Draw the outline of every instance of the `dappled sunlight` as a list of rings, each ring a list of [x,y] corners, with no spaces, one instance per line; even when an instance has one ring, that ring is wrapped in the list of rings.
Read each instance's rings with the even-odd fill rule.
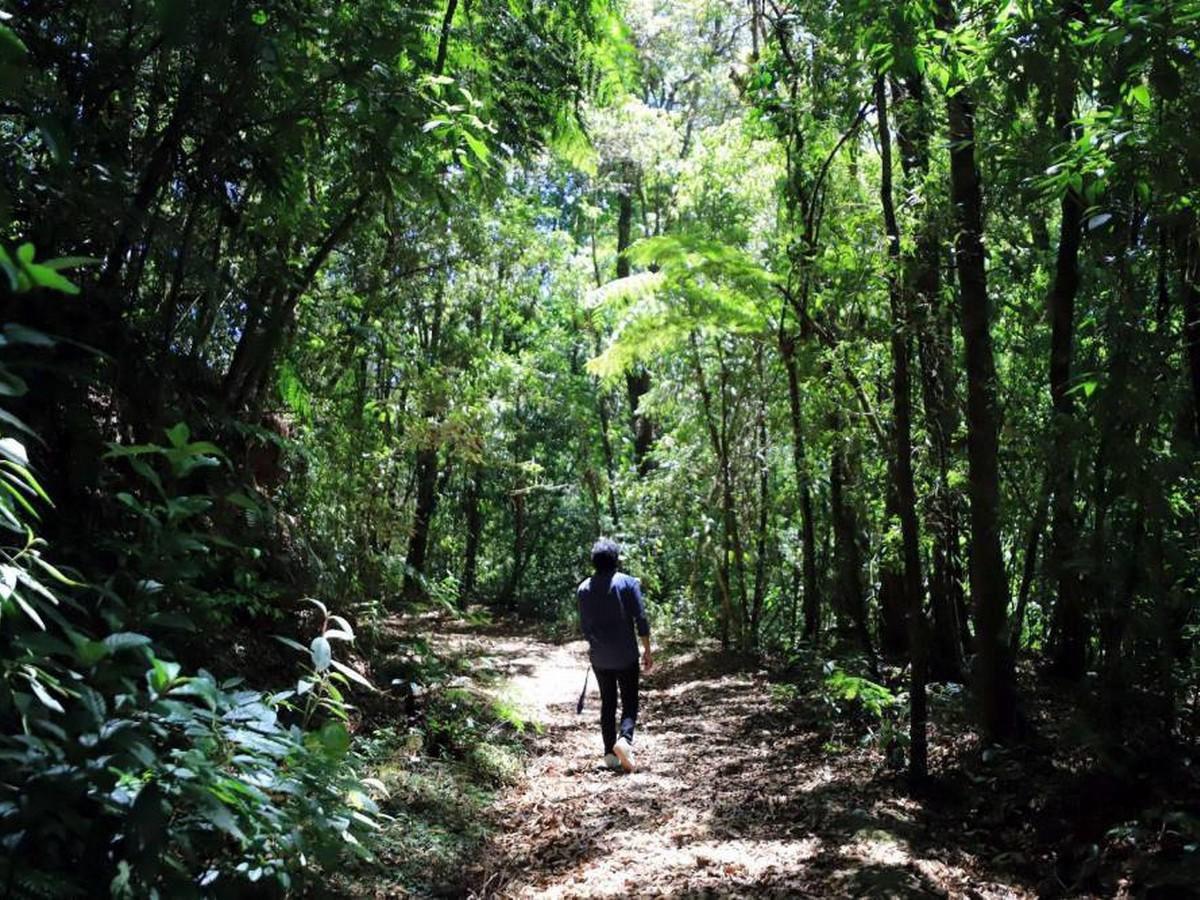
[[[635,746],[639,768],[631,775],[616,774],[603,768],[596,720],[599,704],[593,679],[584,715],[575,715],[575,703],[587,663],[583,642],[556,645],[513,635],[445,636],[447,642],[467,640],[475,657],[512,676],[491,689],[524,710],[539,711],[542,730],[534,738],[522,781],[501,798],[493,812],[497,830],[469,874],[467,885],[477,896],[548,897],[701,896],[705,895],[925,897],[929,896],[1032,897],[1034,888],[988,870],[988,861],[965,847],[947,846],[934,838],[931,819],[919,800],[895,789],[895,780],[881,774],[879,755],[867,749],[826,753],[824,735],[781,711],[763,678],[736,669],[729,659],[711,651],[670,656],[644,681],[643,704]],[[943,835],[945,842],[961,841],[962,834]]]

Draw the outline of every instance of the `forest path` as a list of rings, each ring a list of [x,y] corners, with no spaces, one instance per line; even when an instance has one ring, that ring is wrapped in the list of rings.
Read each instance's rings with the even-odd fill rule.
[[[923,820],[921,808],[878,771],[878,757],[858,752],[825,753],[825,736],[774,701],[765,678],[739,669],[718,654],[694,650],[665,656],[644,683],[636,745],[638,770],[630,775],[607,771],[601,763],[596,681],[590,677],[587,704],[581,717],[574,709],[587,665],[585,643],[553,644],[524,633],[468,627],[440,638],[507,677],[503,695],[541,725],[523,781],[503,794],[493,810],[497,830],[465,883],[475,897],[781,896],[796,897],[1027,897],[1034,892],[981,875],[981,862],[963,848],[969,837]]]

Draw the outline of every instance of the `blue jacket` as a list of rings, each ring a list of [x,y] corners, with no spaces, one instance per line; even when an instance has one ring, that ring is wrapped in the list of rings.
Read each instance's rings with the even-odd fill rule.
[[[645,636],[650,634],[638,580],[622,572],[606,573],[598,572],[581,582],[577,590],[581,629],[589,644],[592,667],[599,669],[625,669],[637,664],[639,657],[636,635]]]

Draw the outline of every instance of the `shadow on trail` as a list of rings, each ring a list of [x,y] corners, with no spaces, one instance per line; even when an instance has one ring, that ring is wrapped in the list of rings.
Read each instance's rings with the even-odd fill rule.
[[[869,749],[827,752],[828,735],[814,718],[779,709],[764,681],[744,668],[745,661],[701,651],[670,659],[645,680],[641,720],[636,745],[640,767],[633,775],[616,777],[599,766],[598,699],[593,696],[583,717],[575,716],[570,684],[546,707],[550,715],[523,785],[497,809],[500,828],[469,881],[477,896],[606,896],[1017,897],[1035,895],[1029,869],[993,863],[995,841],[963,832],[955,817],[962,812],[957,795],[931,802],[910,796],[893,774],[880,772],[880,755]]]

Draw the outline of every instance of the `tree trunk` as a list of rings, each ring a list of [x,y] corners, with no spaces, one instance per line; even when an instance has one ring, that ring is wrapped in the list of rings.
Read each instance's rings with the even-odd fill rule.
[[[779,338],[780,350],[788,379],[789,408],[793,439],[793,459],[800,509],[803,580],[804,638],[814,640],[819,632],[821,606],[817,583],[817,568],[812,497],[805,459],[805,444],[798,368],[795,353],[795,335],[781,331]]]
[[[907,616],[910,657],[910,776],[920,779],[927,775],[927,707],[926,702],[927,644],[914,478],[912,466],[910,347],[909,330],[910,304],[907,290],[901,280],[901,242],[894,206],[892,183],[891,137],[888,122],[888,100],[886,84],[881,74],[876,80],[875,92],[881,156],[881,202],[888,242],[888,252],[891,270],[888,280],[892,321],[891,334],[893,411],[892,434],[894,444],[891,470],[899,507],[903,557],[903,591]]]
[[[439,455],[436,447],[420,449],[416,457],[416,505],[406,558],[407,569],[404,581],[404,596],[408,601],[418,600],[426,594],[422,579],[425,574],[430,527],[437,503],[437,484],[439,469]]]
[[[761,343],[755,349],[755,365],[760,394],[756,418],[756,463],[758,467],[758,525],[755,550],[755,572],[753,594],[749,617],[749,650],[756,652],[759,645],[761,618],[765,600],[767,577],[766,565],[767,559],[769,512],[769,481],[770,467],[768,458],[769,438],[767,420],[767,389],[763,367],[763,353]]]
[[[511,609],[515,606],[526,563],[527,535],[525,486],[523,481],[518,481],[518,485],[512,496],[514,529],[513,533],[512,566],[501,597],[501,606]]]
[[[483,521],[480,507],[482,482],[484,471],[481,466],[474,466],[470,473],[470,479],[464,505],[464,517],[467,530],[464,552],[463,574],[460,584],[460,603],[465,607],[474,597],[477,585],[478,556],[482,538]]]
[[[1010,638],[1010,648],[1014,659],[1020,650],[1025,614],[1033,583],[1042,533],[1045,529],[1050,496],[1049,475],[1046,476],[1029,528],[1024,554],[1021,579]]]
[[[693,367],[701,397],[705,424],[718,466],[722,508],[722,556],[718,569],[718,587],[721,595],[720,638],[723,649],[728,649],[731,641],[731,629],[734,618],[730,565],[731,559],[737,557],[735,550],[736,520],[731,469],[729,465],[723,414],[720,428],[713,414],[713,401],[705,376],[697,342],[692,334],[691,343]]]
[[[874,670],[874,653],[867,622],[867,614],[862,578],[862,564],[858,520],[851,500],[846,496],[850,475],[841,412],[836,410],[831,416],[832,446],[830,465],[830,485],[831,515],[833,528],[836,588],[835,608],[838,614],[839,630],[853,638],[863,652],[867,654]]]
[[[434,64],[434,75],[441,76],[444,72],[450,35],[453,21],[459,0],[448,0],[441,27],[440,36]]]
[[[639,475],[645,475],[651,467],[649,456],[653,443],[654,433],[653,422],[640,408],[641,399],[650,390],[651,384],[649,373],[639,366],[626,374],[626,385],[634,444],[634,458]],[[636,178],[633,162],[623,163],[625,177],[618,193],[617,258],[616,266],[618,279],[628,277],[632,271],[626,253],[632,241],[633,195]]]
[[[248,322],[237,347],[225,380],[225,400],[231,409],[253,406],[257,401],[272,370],[277,353],[294,326],[297,305],[331,254],[347,237],[366,201],[365,195],[360,195],[350,205],[329,231],[289,290],[272,294],[275,299],[265,307],[265,315],[257,322]]]
[[[976,655],[974,681],[980,719],[986,739],[999,742],[1012,738],[1016,730],[1015,680],[1006,638],[1008,587],[1000,541],[997,389],[986,275],[980,178],[975,157],[974,101],[970,86],[959,84],[947,99],[952,198],[956,229],[955,255],[960,294],[960,320],[964,344],[967,380],[967,431],[971,535],[970,582],[974,610]],[[951,32],[958,23],[952,0],[938,0],[939,27]]]
[[[1180,249],[1182,302],[1184,322],[1183,338],[1192,395],[1192,402],[1196,441],[1200,445],[1200,246],[1195,233],[1189,228]]]
[[[923,414],[934,463],[934,485],[925,506],[925,522],[931,541],[930,602],[933,628],[929,647],[929,674],[934,680],[962,682],[964,669],[963,636],[966,624],[960,610],[964,605],[960,580],[959,515],[960,505],[957,491],[950,484],[953,436],[958,427],[958,410],[952,361],[953,340],[950,319],[941,300],[941,243],[935,212],[928,211],[916,234],[914,251],[907,261],[904,277],[911,293],[908,313],[916,328]],[[919,190],[928,173],[931,114],[925,103],[925,85],[919,74],[905,78],[902,91],[894,81],[896,136],[902,167],[910,190]]]
[[[906,658],[909,650],[906,619],[907,615],[903,566],[903,559],[897,557],[886,543],[881,550],[880,577],[878,600],[880,653],[887,660],[899,660]],[[891,532],[892,523],[898,521],[901,515],[900,502],[895,481],[894,461],[889,454],[888,465],[889,475],[884,497],[885,533]]]
[[[1083,198],[1073,189],[1068,187],[1061,201],[1060,233],[1054,278],[1048,300],[1051,334],[1049,381],[1052,407],[1051,444],[1048,473],[1052,502],[1050,547],[1047,560],[1050,577],[1056,582],[1057,596],[1054,612],[1056,642],[1052,653],[1053,667],[1058,675],[1074,680],[1083,676],[1086,666],[1087,634],[1076,554],[1074,428],[1074,399],[1070,386],[1073,351],[1074,306],[1079,283],[1078,258],[1082,234]],[[1064,143],[1074,140],[1072,121],[1076,88],[1074,70],[1068,57],[1070,50],[1064,45],[1059,51],[1055,104],[1055,127]]]
[[[607,391],[598,378],[593,377],[592,382],[600,429],[600,438],[602,454],[607,478],[607,497],[612,529],[619,528],[619,515],[616,492],[616,469],[610,433],[610,416]],[[603,287],[603,282],[597,254],[595,229],[594,224],[591,234],[591,246],[594,277],[597,288]],[[586,320],[593,337],[595,355],[599,355],[602,349],[599,331],[595,327],[594,320],[590,319]]]
[[[747,651],[747,628],[749,616],[749,596],[747,592],[745,554],[736,507],[735,482],[731,446],[729,375],[722,344],[719,339],[717,343],[720,383],[720,440],[722,449],[721,458],[723,469],[723,505],[726,527],[731,539],[734,567],[738,591],[738,644],[740,650]]]

